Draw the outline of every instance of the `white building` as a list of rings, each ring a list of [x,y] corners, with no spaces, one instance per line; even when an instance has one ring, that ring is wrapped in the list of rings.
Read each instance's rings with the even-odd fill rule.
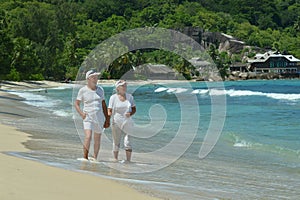
[[[296,58],[292,55],[284,55],[280,53],[270,51],[263,54],[256,54],[254,58],[253,59],[249,59],[248,62],[250,66],[251,71],[254,71],[258,73],[266,73],[273,72],[281,74],[299,74],[300,72],[300,59]]]

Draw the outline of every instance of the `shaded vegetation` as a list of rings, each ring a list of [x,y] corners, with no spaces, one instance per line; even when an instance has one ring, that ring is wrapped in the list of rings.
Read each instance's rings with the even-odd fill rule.
[[[266,0],[258,1],[236,0],[196,0],[192,1],[170,0],[73,0],[66,1],[62,0],[0,0],[0,79],[19,80],[40,80],[44,79],[55,80],[62,80],[66,78],[75,78],[78,69],[88,53],[102,41],[122,31],[140,27],[153,26],[175,29],[183,28],[187,26],[200,27],[207,31],[222,32],[232,35],[244,41],[249,45],[265,48],[271,48],[290,53],[300,58],[300,0]],[[177,56],[170,53],[157,50],[128,53],[114,61],[104,75],[107,78],[117,78],[132,66],[150,62],[167,64],[182,73],[188,79],[193,71],[188,62]],[[242,60],[236,56],[228,58],[227,54],[212,48],[208,51],[215,57],[215,61],[222,75],[226,77],[226,69],[231,62]]]

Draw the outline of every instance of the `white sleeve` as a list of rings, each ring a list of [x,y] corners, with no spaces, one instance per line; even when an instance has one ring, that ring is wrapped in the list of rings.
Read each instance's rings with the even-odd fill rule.
[[[97,92],[100,97],[104,100],[105,100],[105,96],[104,89],[102,87],[98,86],[97,87]]]
[[[80,101],[83,101],[83,89],[82,87],[79,91],[76,99]]]
[[[129,101],[131,105],[131,107],[135,107],[136,105],[134,99],[132,95],[130,95]]]
[[[108,108],[113,109],[114,99],[115,101],[115,95],[112,95],[109,100],[109,103]]]

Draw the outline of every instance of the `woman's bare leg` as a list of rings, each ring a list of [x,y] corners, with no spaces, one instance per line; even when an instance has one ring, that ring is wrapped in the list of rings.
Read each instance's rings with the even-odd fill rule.
[[[83,157],[86,159],[88,159],[88,157],[90,145],[91,138],[92,132],[91,130],[86,130],[88,129],[84,130],[85,135],[83,147],[83,155],[84,153]]]
[[[118,159],[119,150],[120,146],[121,134],[122,133],[119,127],[115,124],[114,123],[111,127],[112,131],[113,145],[113,155],[116,162]]]
[[[126,134],[125,135],[124,140],[124,144],[126,155],[126,161],[130,162],[131,161],[132,149],[130,142],[130,136]]]
[[[100,149],[101,137],[101,133],[94,133],[94,157],[97,161],[98,154]]]
[[[113,151],[115,161],[116,160],[117,162],[118,158],[119,151]]]
[[[126,150],[125,149],[126,155],[126,160],[130,162],[131,160],[132,150],[130,149]]]

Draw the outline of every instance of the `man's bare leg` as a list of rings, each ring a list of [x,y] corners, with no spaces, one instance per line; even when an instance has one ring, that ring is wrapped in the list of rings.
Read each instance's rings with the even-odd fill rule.
[[[119,151],[113,151],[115,161],[118,161],[118,157]]]
[[[90,145],[91,138],[92,132],[91,130],[84,130],[85,135],[83,147],[83,155],[84,153],[83,157],[86,159],[88,159],[88,157]]]
[[[98,154],[100,149],[101,137],[101,133],[94,133],[94,157],[97,161]]]

